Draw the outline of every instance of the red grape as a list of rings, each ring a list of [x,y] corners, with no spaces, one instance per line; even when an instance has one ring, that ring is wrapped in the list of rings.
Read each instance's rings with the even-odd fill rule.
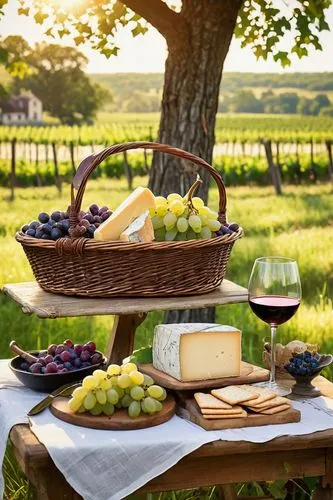
[[[103,358],[102,354],[98,352],[96,352],[92,355],[91,359],[91,363],[94,364],[98,364],[102,362]]]
[[[57,346],[56,344],[52,344],[50,345],[49,346],[47,352],[49,354],[54,355],[56,354],[56,350]]]
[[[86,361],[90,360],[90,353],[86,350],[82,351],[82,352],[80,356],[80,358],[82,361]]]
[[[74,346],[72,340],[68,339],[67,338],[64,342],[64,345],[68,348],[73,348]]]
[[[96,350],[96,345],[93,341],[89,341],[86,345],[87,345],[87,350],[91,353],[95,352]]]
[[[52,362],[52,363],[47,364],[45,371],[45,373],[56,373],[58,368],[56,363]]]
[[[29,369],[31,373],[40,373],[42,368],[42,364],[38,363],[33,363],[30,367]]]
[[[53,356],[49,354],[45,357],[45,363],[48,364],[54,361]]]
[[[66,350],[64,351],[60,354],[60,357],[63,362],[70,361],[71,359],[71,354],[67,351]]]
[[[60,344],[60,345],[57,346],[55,352],[56,354],[60,354],[65,350],[65,346]]]
[[[83,349],[83,346],[80,344],[75,344],[74,347],[74,349],[77,355],[80,356],[81,353]]]

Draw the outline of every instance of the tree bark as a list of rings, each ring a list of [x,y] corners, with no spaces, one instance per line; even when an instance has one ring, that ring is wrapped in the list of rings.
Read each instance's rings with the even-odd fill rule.
[[[167,37],[169,54],[166,63],[161,115],[158,138],[158,142],[169,144],[191,152],[211,163],[215,137],[214,133],[220,85],[224,61],[227,54],[235,26],[238,11],[242,0],[183,0],[180,15],[187,28],[181,36]],[[154,152],[149,184],[154,193],[164,195],[174,192],[184,195],[195,180],[197,169],[178,158]],[[207,173],[201,170],[200,175],[204,181],[197,194],[207,200],[209,181]]]
[[[166,37],[169,51],[166,64],[158,142],[172,145],[193,153],[211,163],[215,138],[214,133],[220,86],[224,61],[227,54],[234,30],[238,13],[242,0],[183,0],[182,9],[179,15],[183,28],[180,33],[176,31]],[[176,157],[154,152],[149,182],[149,186],[156,195],[165,195],[174,192],[184,195],[193,183],[198,172],[204,182],[198,190],[198,195],[207,201],[209,184],[209,176],[207,172]],[[166,322],[203,321],[214,321],[215,311],[213,307],[209,310],[193,311],[172,311],[167,313]]]

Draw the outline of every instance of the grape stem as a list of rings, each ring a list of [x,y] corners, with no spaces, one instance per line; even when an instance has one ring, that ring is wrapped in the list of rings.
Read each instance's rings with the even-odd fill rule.
[[[193,205],[192,201],[192,197],[195,192],[197,189],[202,183],[203,182],[198,174],[196,180],[190,188],[188,192],[185,196],[185,199],[187,199],[187,203],[189,207],[190,210],[196,213],[198,212]]]

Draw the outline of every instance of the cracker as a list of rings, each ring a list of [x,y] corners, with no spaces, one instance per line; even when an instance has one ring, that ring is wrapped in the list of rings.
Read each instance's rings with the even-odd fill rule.
[[[274,407],[266,408],[267,409],[259,408],[261,409],[253,407],[247,409],[249,409],[254,412],[262,414],[272,415],[276,413],[278,413],[285,410],[290,409],[290,405],[286,404],[285,404]]]
[[[239,386],[229,386],[219,389],[213,389],[211,392],[212,395],[225,402],[231,405],[235,405],[250,400],[254,400],[254,395],[246,391]]]
[[[259,403],[258,405],[255,399],[253,403],[251,406],[251,401],[245,403],[246,406],[250,406],[259,409],[266,409],[279,406],[283,404],[286,404],[291,405],[291,401],[286,398],[279,396],[276,397],[263,403]]]
[[[257,397],[253,397],[253,401],[249,402],[255,406],[258,404],[260,404],[273,399],[276,397],[276,393],[268,389],[262,387],[247,385],[240,385],[242,386],[238,386],[251,394]]]
[[[216,398],[210,394],[202,393],[195,393],[194,396],[195,399],[200,408],[211,409],[230,409],[233,407],[232,406]]]
[[[240,413],[244,410],[243,409],[241,406],[235,406],[229,409],[206,409],[208,408],[201,409],[201,413],[204,415],[228,415]]]
[[[286,410],[290,409],[290,405],[286,404],[284,404],[282,405],[264,410],[261,411],[262,414],[272,415],[273,414],[279,413]]]
[[[237,413],[239,414],[220,415],[203,415],[201,416],[205,419],[213,420],[226,419],[233,419],[247,417],[247,412],[243,410],[244,411]]]

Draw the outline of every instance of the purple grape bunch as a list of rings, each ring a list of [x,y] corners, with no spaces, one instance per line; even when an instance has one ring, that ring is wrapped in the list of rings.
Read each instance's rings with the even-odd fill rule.
[[[66,212],[56,211],[50,214],[43,212],[40,213],[37,220],[32,221],[21,228],[21,231],[28,236],[36,238],[57,241],[59,238],[68,237],[69,235],[70,224],[69,219],[69,208]],[[93,238],[96,228],[111,215],[111,211],[105,206],[99,208],[96,204],[92,204],[89,208],[87,212],[81,211],[79,214],[79,224],[82,229],[82,236],[89,238]]]
[[[69,338],[61,344],[50,344],[47,350],[40,351],[38,355],[38,361],[34,363],[22,362],[20,366],[22,370],[37,374],[64,373],[99,364],[103,361],[103,355],[98,351],[96,351],[96,345],[93,341],[89,341],[85,344],[74,344]]]
[[[233,234],[233,233],[238,231],[239,229],[239,225],[236,223],[235,222],[228,224],[226,223],[223,225],[221,227],[216,233],[217,236],[221,236],[227,234]]]

